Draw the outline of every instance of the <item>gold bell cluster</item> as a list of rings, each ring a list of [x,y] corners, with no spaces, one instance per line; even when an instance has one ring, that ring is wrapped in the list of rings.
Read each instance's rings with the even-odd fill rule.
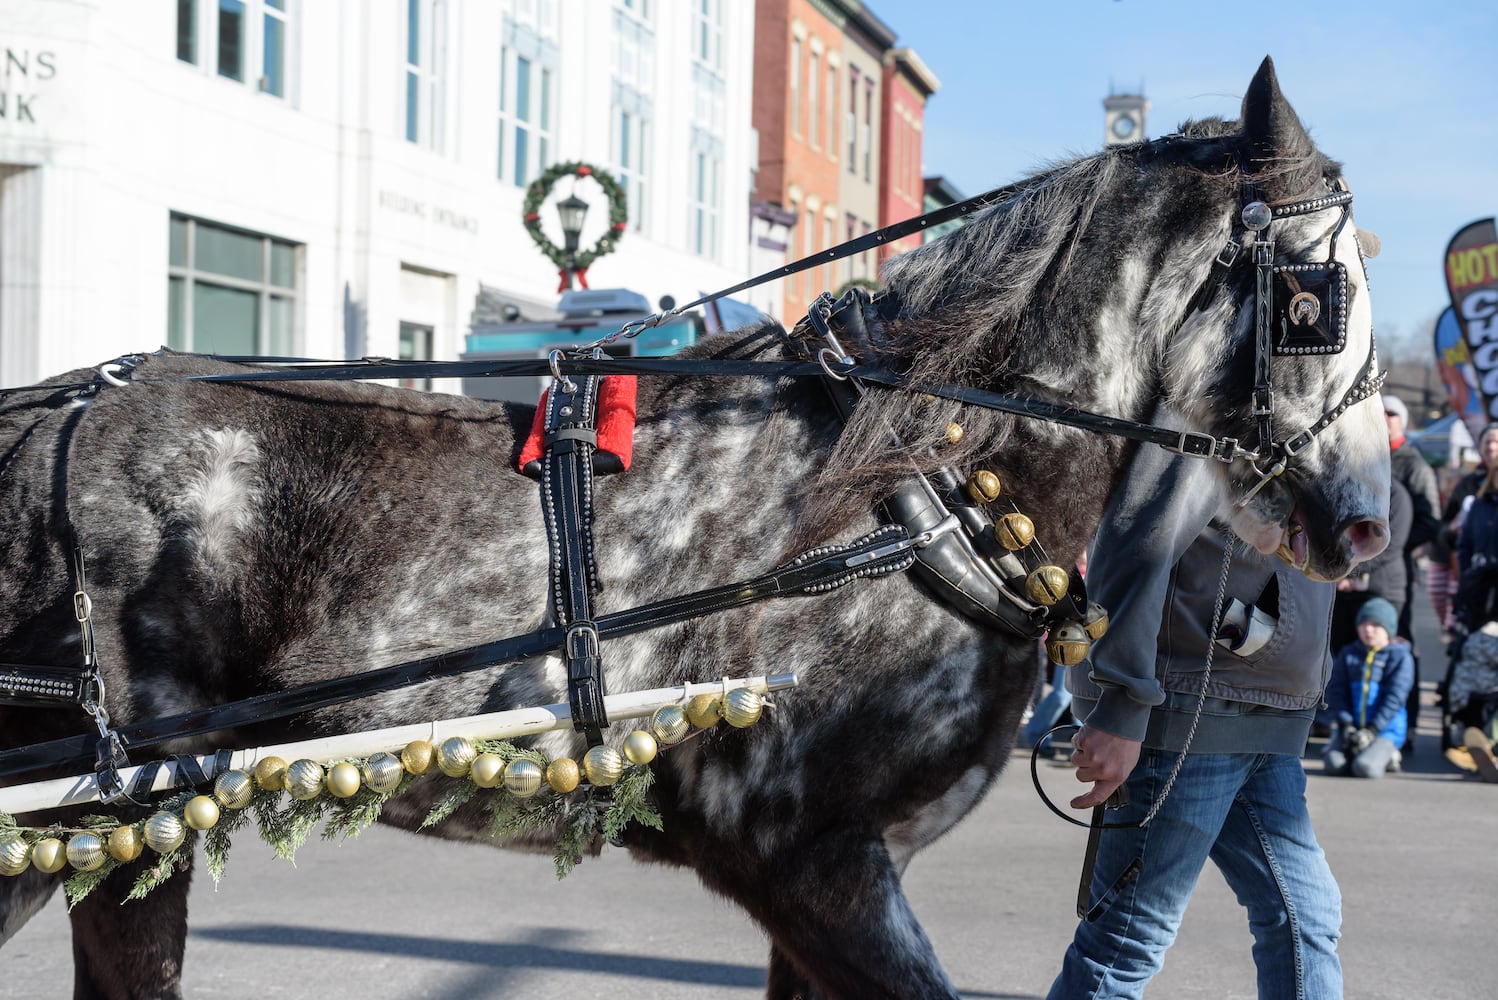
[[[1087,657],[1092,643],[1107,631],[1109,618],[1105,608],[1094,602],[1089,603],[1082,619],[1065,622],[1048,633],[1045,645],[1051,661],[1064,666],[1076,665]],[[1067,595],[1071,576],[1063,567],[1044,563],[1028,573],[1025,582],[1026,596],[1037,605],[1051,607]],[[1035,541],[1034,521],[1015,509],[1000,516],[993,526],[994,541],[1009,553],[1024,549]],[[970,499],[981,505],[993,503],[1003,495],[999,476],[990,470],[980,469],[969,474],[964,487]],[[948,426],[947,439],[954,444],[962,439],[961,426],[954,423]]]
[[[1047,636],[1045,644],[1048,655],[1053,662],[1063,666],[1075,666],[1088,656],[1091,644],[1107,632],[1109,616],[1105,608],[1094,602],[1088,603],[1083,619],[1069,621],[1051,630]]]
[[[137,860],[146,847],[165,856],[182,846],[190,830],[205,831],[217,826],[224,811],[244,810],[259,792],[281,793],[304,803],[325,795],[349,800],[363,789],[386,796],[397,791],[407,776],[422,776],[435,769],[451,778],[471,780],[480,789],[500,788],[522,800],[538,795],[544,786],[560,796],[578,789],[584,776],[593,786],[614,786],[624,777],[627,766],[645,767],[665,748],[680,743],[694,730],[707,730],[722,722],[741,729],[760,720],[765,702],[760,693],[740,687],[723,694],[701,694],[682,704],[666,704],[655,710],[646,727],[627,734],[621,751],[606,745],[591,747],[580,762],[564,757],[541,763],[538,754],[505,758],[481,748],[483,742],[457,736],[434,743],[414,740],[397,753],[379,752],[364,760],[324,763],[304,758],[289,762],[275,755],[260,759],[251,770],[231,770],[218,775],[209,794],[194,795],[177,810],[160,810],[141,822],[103,830],[11,829],[0,832],[0,875],[16,877],[32,867],[49,875],[69,866],[82,873],[97,870],[110,858],[122,863]]]

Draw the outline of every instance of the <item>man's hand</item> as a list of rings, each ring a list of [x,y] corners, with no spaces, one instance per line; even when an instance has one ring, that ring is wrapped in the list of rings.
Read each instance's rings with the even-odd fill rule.
[[[1091,790],[1071,800],[1071,808],[1084,809],[1103,804],[1128,777],[1138,762],[1142,743],[1083,725],[1073,740],[1074,749],[1071,758],[1076,767],[1077,781],[1094,783]]]

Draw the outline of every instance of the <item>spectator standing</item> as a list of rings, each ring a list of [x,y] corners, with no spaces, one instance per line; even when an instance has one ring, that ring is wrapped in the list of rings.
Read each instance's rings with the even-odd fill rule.
[[[1436,538],[1430,542],[1427,552],[1429,561],[1427,585],[1438,621],[1445,630],[1453,625],[1452,605],[1459,583],[1459,575],[1456,563],[1456,548],[1460,525],[1468,498],[1474,496],[1487,478],[1488,470],[1498,467],[1498,423],[1490,423],[1480,432],[1477,443],[1479,462],[1477,468],[1463,476],[1454,484],[1446,500]]]
[[[1414,664],[1407,646],[1392,641],[1398,618],[1394,605],[1379,596],[1365,601],[1356,616],[1358,639],[1342,647],[1335,656],[1325,699],[1335,724],[1323,758],[1327,773],[1368,778],[1379,778],[1388,770],[1398,769],[1408,726],[1407,697],[1414,678]]]
[[[1408,706],[1411,720],[1417,719],[1419,707],[1419,652],[1415,644],[1411,622],[1413,592],[1418,575],[1415,551],[1433,539],[1439,527],[1441,507],[1438,487],[1434,470],[1415,446],[1407,440],[1408,410],[1398,396],[1384,394],[1382,398],[1390,441],[1392,477],[1400,481],[1409,492],[1412,512],[1410,531],[1403,549],[1406,574],[1405,599],[1399,613],[1398,635],[1410,643],[1416,676],[1410,692]],[[1413,754],[1415,726],[1411,726],[1402,750],[1405,755]]]

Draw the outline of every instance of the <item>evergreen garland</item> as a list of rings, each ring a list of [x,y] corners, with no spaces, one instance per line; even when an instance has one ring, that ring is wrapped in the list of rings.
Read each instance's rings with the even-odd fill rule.
[[[420,825],[422,829],[441,823],[465,803],[479,796],[489,797],[490,834],[497,838],[550,829],[556,831],[554,862],[558,878],[566,877],[600,835],[614,841],[631,821],[662,829],[661,817],[645,799],[653,777],[647,766],[628,766],[620,780],[601,797],[590,784],[562,796],[543,784],[541,792],[529,799],[517,798],[502,787],[482,788],[466,778],[450,778],[433,768],[423,777],[407,773],[393,791],[380,793],[363,786],[349,798],[337,798],[325,791],[305,801],[255,785],[251,799],[243,809],[222,808],[218,822],[201,834],[207,867],[216,884],[225,873],[232,834],[251,823],[279,857],[289,862],[320,823],[324,840],[350,839],[375,822],[387,800],[406,792],[418,781],[438,780],[448,786]],[[145,864],[127,898],[138,900],[189,865],[201,833],[188,827],[180,845],[164,854],[144,848]],[[30,846],[43,839],[87,832],[107,841],[110,832],[126,824],[141,832],[147,820],[124,824],[113,816],[86,815],[77,827],[21,828],[10,815],[0,811],[0,843],[18,836]],[[73,872],[64,883],[69,908],[75,906],[123,863],[106,852],[98,868]],[[540,753],[502,741],[473,741],[477,751],[497,754],[506,763],[517,758],[531,759],[544,769],[550,761]],[[152,811],[180,815],[197,791],[178,792],[156,804]],[[349,760],[362,770],[365,760]]]

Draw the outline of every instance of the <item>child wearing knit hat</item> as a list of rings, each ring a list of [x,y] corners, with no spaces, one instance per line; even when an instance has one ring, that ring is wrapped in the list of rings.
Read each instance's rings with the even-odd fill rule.
[[[1335,655],[1326,694],[1329,712],[1336,721],[1323,756],[1326,772],[1374,779],[1399,766],[1399,749],[1404,743],[1408,728],[1406,701],[1414,682],[1415,670],[1409,646],[1391,641],[1397,629],[1398,615],[1393,605],[1384,598],[1373,597],[1363,604],[1356,617],[1359,640],[1345,646]]]

